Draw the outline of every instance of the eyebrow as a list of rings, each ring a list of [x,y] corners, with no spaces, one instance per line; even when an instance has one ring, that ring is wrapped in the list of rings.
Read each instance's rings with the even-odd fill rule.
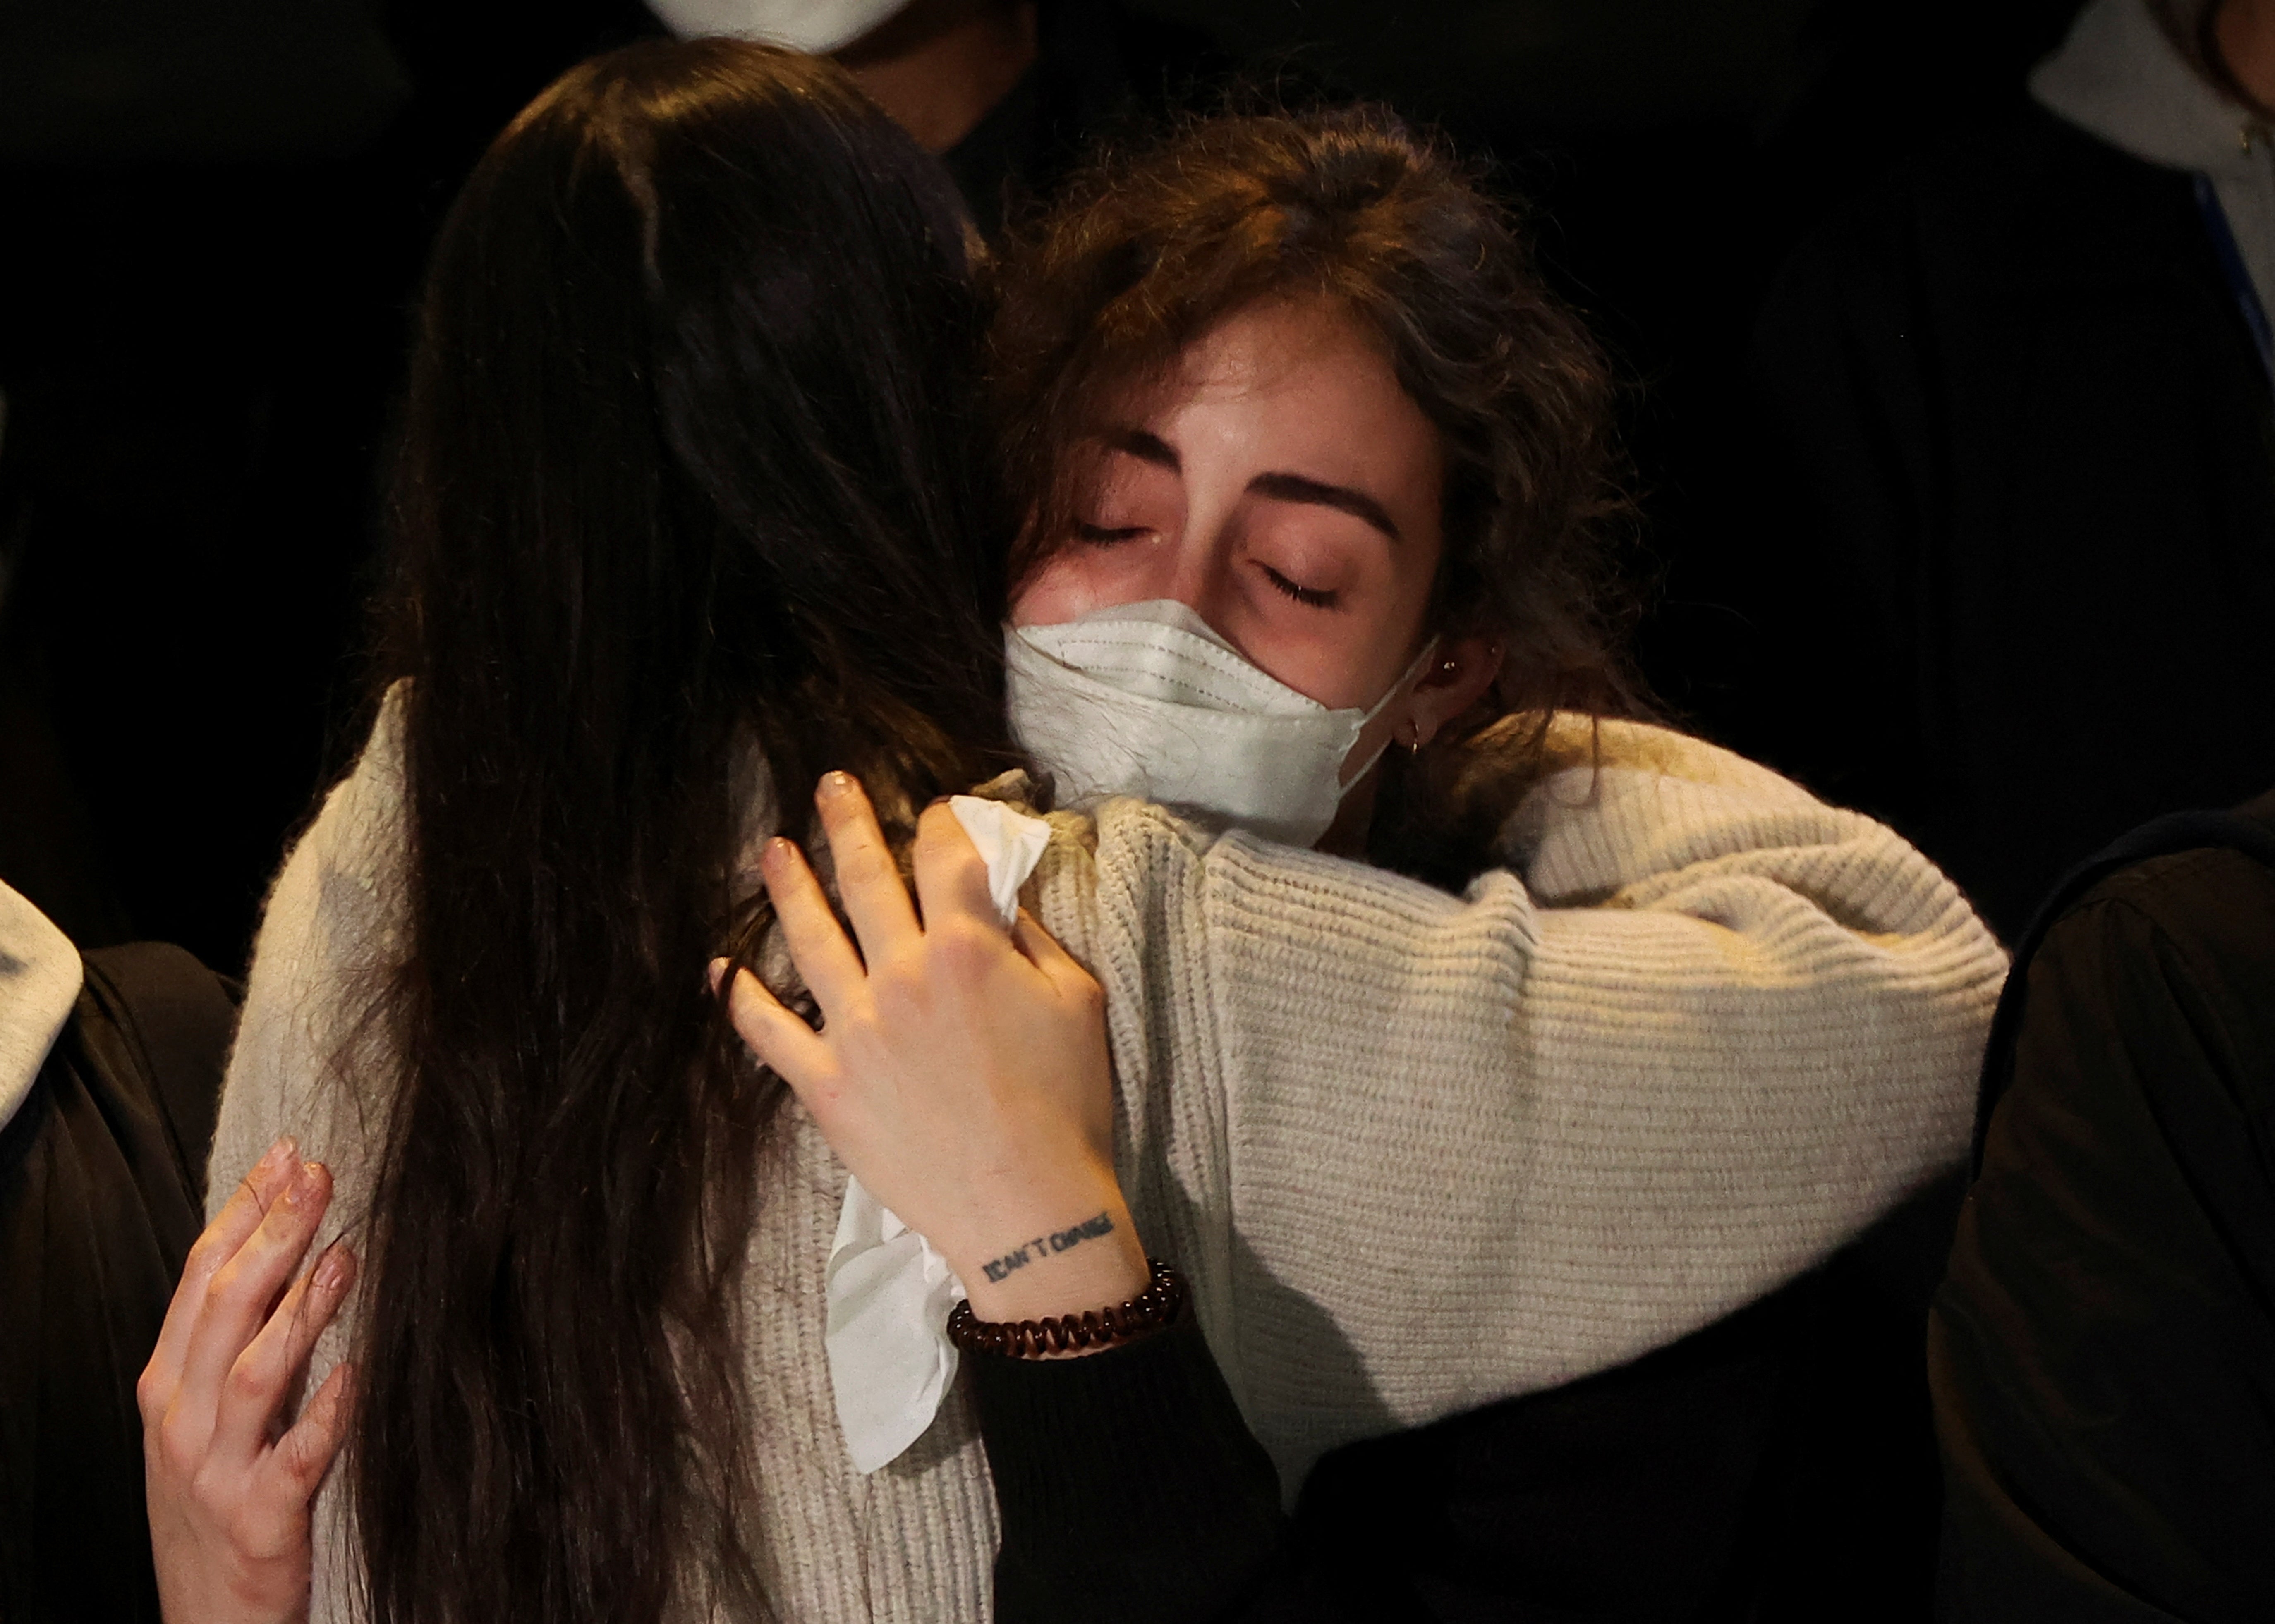
[[[1251,480],[1248,490],[1278,501],[1322,506],[1356,517],[1395,542],[1403,540],[1400,530],[1380,502],[1361,491],[1288,472],[1266,472]],[[1156,435],[1138,428],[1115,430],[1104,437],[1107,447],[1175,472],[1183,470],[1177,450]]]
[[[1123,452],[1147,463],[1181,472],[1181,460],[1175,449],[1156,435],[1140,429],[1121,428],[1107,432],[1102,438],[1107,449]]]
[[[1394,543],[1403,540],[1395,524],[1379,503],[1363,492],[1285,472],[1268,472],[1257,476],[1249,482],[1250,491],[1281,501],[1323,506],[1349,514],[1376,529]]]

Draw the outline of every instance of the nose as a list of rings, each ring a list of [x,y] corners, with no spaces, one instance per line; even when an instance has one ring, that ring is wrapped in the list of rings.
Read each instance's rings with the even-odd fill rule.
[[[1188,534],[1183,537],[1156,589],[1155,596],[1173,599],[1190,609],[1222,636],[1232,636],[1236,585],[1232,569],[1230,539],[1221,534]]]

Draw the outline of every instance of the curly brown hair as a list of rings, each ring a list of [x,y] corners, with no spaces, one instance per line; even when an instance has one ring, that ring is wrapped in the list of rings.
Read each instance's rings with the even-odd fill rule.
[[[1447,759],[1509,713],[1636,714],[1645,707],[1624,648],[1634,610],[1614,560],[1633,522],[1610,366],[1579,317],[1546,285],[1511,211],[1442,146],[1380,107],[1362,105],[1302,114],[1223,115],[1189,120],[1152,147],[1108,153],[1004,248],[989,350],[993,401],[1009,488],[1026,516],[1010,564],[1014,582],[1029,578],[1069,537],[1082,477],[1107,401],[1130,386],[1165,376],[1186,347],[1232,314],[1266,299],[1326,296],[1342,303],[1384,343],[1404,389],[1438,427],[1445,451],[1444,544],[1431,619],[1440,633],[1497,638],[1506,654],[1492,699],[1441,737],[1435,773],[1395,767],[1380,807],[1391,825],[1411,826],[1425,799],[1440,825],[1460,813],[1424,787],[1477,782],[1476,765]],[[1438,866],[1406,853],[1398,866]]]

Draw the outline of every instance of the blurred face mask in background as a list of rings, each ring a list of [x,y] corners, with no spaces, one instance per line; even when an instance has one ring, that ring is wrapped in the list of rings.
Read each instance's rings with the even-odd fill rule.
[[[905,8],[910,0],[646,0],[651,9],[680,39],[723,35],[764,41],[812,54],[831,52],[854,42]]]
[[[1327,832],[1347,790],[1382,752],[1349,762],[1362,731],[1425,669],[1429,646],[1372,707],[1332,710],[1280,683],[1246,660],[1187,606],[1171,599],[1121,605],[1064,623],[1007,628],[1008,711],[1016,738],[1054,779],[1059,805],[1071,807],[1123,794],[1205,814],[1281,843],[1308,848]]]

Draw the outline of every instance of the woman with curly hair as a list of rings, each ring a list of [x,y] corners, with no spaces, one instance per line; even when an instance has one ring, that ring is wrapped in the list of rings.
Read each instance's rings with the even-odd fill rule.
[[[1161,1159],[1123,1156],[1138,1230],[1196,1274],[1199,1317],[1238,1403],[1221,1402],[1198,1334],[1105,1353],[1053,1376],[977,1358],[977,1393],[1006,1523],[998,1599],[1045,1617],[1055,1600],[1115,1596],[1132,1617],[1183,1616],[1204,1575],[1244,1575],[1219,1595],[1369,1618],[1462,1605],[1681,1617],[1755,1583],[1738,1552],[1768,1536],[1737,1514],[1764,1494],[1777,1379],[1818,1300],[1775,1303],[1560,1406],[1513,1408],[1343,1471],[1397,1484],[1313,1504],[1301,1546],[1236,1497],[1251,1428],[1292,1492],[1324,1447],[1599,1371],[1695,1332],[1714,1314],[1661,1320],[1618,1355],[1485,1375],[1485,1367],[1632,1329],[1689,1288],[1646,1261],[1659,1222],[1689,1232],[1677,1271],[1752,1273],[1715,1311],[1735,1311],[1825,1257],[1787,1249],[1811,1200],[1789,1176],[1855,1194],[1895,1143],[1947,1165],[1969,1091],[1970,1041],[1944,1057],[1937,1124],[1803,1144],[1814,1110],[1848,1111],[1878,1089],[1826,1073],[1770,1107],[1771,1055],[1818,1051],[1814,1002],[1853,971],[1856,937],[1762,958],[1757,931],[1803,895],[1836,913],[1856,895],[1825,835],[1870,827],[1710,747],[1636,720],[1607,552],[1625,524],[1605,365],[1578,321],[1545,290],[1508,217],[1456,164],[1379,110],[1198,121],[1156,149],[1108,159],[1008,253],[990,342],[999,429],[1024,523],[1011,563],[1009,710],[1020,742],[1103,832],[1151,800],[1227,835],[1209,854],[1233,871],[1253,835],[1366,859],[1464,893],[1471,921],[1531,891],[1516,1000],[1461,1076],[1430,1072],[1469,1016],[1505,1015],[1443,985],[1438,925],[1347,906],[1296,879],[1218,880],[1240,919],[1195,993],[1232,1006],[1221,1127]],[[745,985],[741,1024],[864,1175],[953,1232],[989,1166],[1024,1166],[1028,1120],[994,1152],[944,1158],[945,1124],[989,1122],[982,1099],[925,1105],[944,1030],[936,1004],[872,996],[811,885],[784,930],[830,1016],[819,1040]],[[1953,893],[1921,868],[1896,885],[1939,914],[1930,980],[1956,971],[1977,1022],[1999,955]],[[1125,1145],[1179,1141],[1171,1095],[1207,1061],[1151,1071],[1152,1107],[1132,1104],[1161,1039],[1116,1023]],[[1341,1049],[1342,1063],[1263,1088],[1251,1057],[1296,1041]],[[1881,1006],[1853,1057],[1905,1054],[1901,996]],[[1117,991],[1087,925],[1053,912],[1047,868],[1042,914]],[[863,950],[911,974],[887,925]],[[1383,953],[1364,973],[1335,963],[1363,940]],[[1544,1460],[1578,1449],[1591,1460],[1560,1480]]]
[[[1542,283],[1514,223],[1468,173],[1382,110],[1360,107],[1311,116],[1203,119],[1160,148],[1102,163],[1009,255],[989,343],[1000,442],[1024,523],[1012,556],[1013,620],[1023,629],[1107,622],[1130,603],[1175,598],[1243,661],[1326,707],[1370,710],[1353,766],[1394,743],[1410,758],[1345,780],[1323,845],[1460,884],[1477,867],[1561,714],[1597,717],[1641,714],[1621,638],[1630,615],[1610,555],[1629,524],[1607,367],[1584,326]],[[1176,794],[1176,752],[1107,762],[1058,691],[1068,686],[1051,655],[1071,634],[1030,632],[1010,643],[1013,702],[1024,744],[1084,777],[1074,789],[1159,788],[1158,799],[1209,806],[1206,796]],[[1463,809],[1486,824],[1451,825],[1444,772],[1477,767],[1465,747],[1512,716],[1525,718],[1523,748],[1489,752],[1502,778]],[[1250,823],[1308,845],[1322,839],[1315,807]]]

